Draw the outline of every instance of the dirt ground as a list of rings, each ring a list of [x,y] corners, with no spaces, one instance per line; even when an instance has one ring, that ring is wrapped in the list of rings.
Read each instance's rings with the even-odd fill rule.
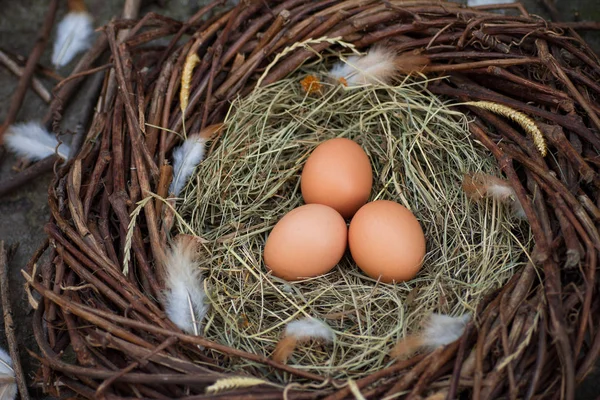
[[[23,363],[26,375],[33,377],[38,363],[27,354],[27,349],[37,351],[30,323],[32,312],[22,289],[24,282],[20,272],[33,252],[44,241],[43,227],[48,218],[49,211],[46,201],[51,174],[46,174],[11,194],[0,199],[0,239],[7,244],[19,243],[18,251],[9,268],[13,314]],[[42,23],[47,7],[47,2],[36,0],[0,0],[0,49],[17,55],[27,56],[35,42],[37,33]],[[207,0],[185,0],[153,1],[145,0],[142,7],[142,13],[153,11],[178,19],[183,19],[195,12]],[[560,15],[566,20],[586,19],[600,21],[600,0],[556,0]],[[99,26],[109,21],[112,17],[120,15],[124,0],[86,0],[87,5],[95,19],[95,25]],[[62,130],[73,131],[82,117],[82,108],[93,102],[93,94],[84,88],[67,112],[62,124]],[[17,78],[0,65],[0,122],[4,119],[10,104],[12,95],[17,85]],[[30,90],[16,121],[40,120],[46,111],[46,106],[41,99]],[[600,394],[600,373],[594,372],[579,388],[576,399],[596,399]],[[11,155],[0,151],[0,181],[14,174],[12,169],[16,159]],[[529,12],[550,18],[537,0],[523,1]],[[600,33],[587,32],[582,36],[600,53]],[[3,323],[0,321],[0,347],[6,348]],[[50,66],[49,46],[40,63]],[[61,3],[57,21],[65,14],[66,1]],[[57,72],[66,77],[74,63]],[[42,394],[33,390],[32,398],[44,398]],[[43,80],[48,89],[56,82]]]

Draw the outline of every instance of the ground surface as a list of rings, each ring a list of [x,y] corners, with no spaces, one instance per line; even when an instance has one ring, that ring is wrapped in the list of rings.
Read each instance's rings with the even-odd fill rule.
[[[19,249],[10,266],[10,283],[12,291],[12,304],[17,336],[21,343],[21,354],[27,376],[32,376],[35,370],[36,362],[29,357],[25,349],[37,350],[30,325],[31,309],[22,291],[23,283],[20,271],[25,265],[29,257],[42,242],[44,238],[43,227],[48,218],[49,211],[46,202],[47,190],[51,177],[48,173],[10,195],[0,199],[0,239],[8,244],[19,243]],[[35,42],[37,33],[46,12],[47,2],[36,0],[0,0],[0,48],[15,54],[26,56]],[[582,19],[600,21],[600,0],[579,0],[573,1],[557,0],[557,7],[564,20]],[[203,0],[171,0],[162,2],[164,6],[147,1],[143,2],[142,13],[154,11],[180,19],[190,15],[199,8]],[[121,12],[124,0],[85,0],[96,20],[96,26],[102,25]],[[0,65],[0,122],[4,119],[17,83],[16,78]],[[17,120],[22,121],[41,118],[45,112],[46,106],[35,94],[29,92]],[[600,394],[600,373],[594,372],[590,377],[579,389],[577,399],[597,399]],[[68,110],[68,117],[64,119],[62,129],[73,131],[81,115],[80,107],[90,101],[84,90],[75,106]],[[11,169],[15,162],[15,158],[0,151],[0,180],[5,179],[14,173]],[[534,0],[528,0],[523,2],[530,12],[549,18],[543,7]],[[600,53],[600,32],[583,34],[584,38]],[[0,321],[0,347],[6,348],[3,325]],[[41,61],[44,65],[49,65],[50,50],[46,52]],[[72,64],[59,72],[63,75],[67,76]],[[61,18],[65,11],[61,1],[61,9],[57,18]],[[46,81],[46,86],[50,88],[54,82]],[[38,394],[32,393],[34,398],[43,398]]]

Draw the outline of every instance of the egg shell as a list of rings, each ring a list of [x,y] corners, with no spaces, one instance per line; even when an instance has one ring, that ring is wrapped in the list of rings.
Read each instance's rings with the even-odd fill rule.
[[[263,255],[266,266],[276,276],[289,281],[318,276],[329,272],[341,259],[347,246],[347,236],[348,230],[346,222],[338,212],[328,206],[317,204],[309,204],[297,208],[288,213],[275,225],[266,242]]]
[[[317,146],[305,163],[301,177],[301,191],[306,204],[321,204],[329,206],[335,209],[346,219],[351,218],[357,210],[367,202],[371,192],[373,176],[369,158],[360,145],[350,139],[342,138],[328,140]]]
[[[355,215],[350,224],[348,237],[350,252],[355,262],[364,273],[373,278],[388,283],[405,281],[414,278],[423,264],[426,248],[426,243],[422,227],[414,215],[405,207],[395,202],[384,200],[380,200],[365,204]]]

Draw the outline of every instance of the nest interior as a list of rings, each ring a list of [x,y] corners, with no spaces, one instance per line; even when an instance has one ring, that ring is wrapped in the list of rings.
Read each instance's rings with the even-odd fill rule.
[[[339,57],[332,56],[234,101],[225,122],[225,130],[217,141],[209,145],[210,154],[199,166],[178,207],[181,233],[192,233],[206,241],[206,255],[200,262],[209,290],[211,309],[202,336],[228,346],[269,357],[286,323],[299,318],[311,317],[325,321],[336,332],[333,345],[319,351],[320,346],[300,346],[288,364],[335,379],[360,378],[393,363],[388,353],[394,342],[417,329],[432,312],[456,315],[472,314],[484,295],[500,287],[527,259],[529,232],[527,226],[511,216],[511,210],[492,201],[475,205],[462,193],[461,182],[464,173],[479,172],[498,174],[496,163],[483,147],[470,138],[465,115],[452,109],[427,90],[427,79],[406,79],[394,86],[380,85],[348,87],[326,83],[328,69]],[[389,200],[401,203],[412,210],[423,226],[428,250],[423,268],[416,278],[398,285],[386,284],[364,276],[347,254],[333,271],[321,277],[294,282],[286,282],[270,275],[261,260],[266,238],[272,228],[285,214],[303,203],[299,188],[300,174],[305,160],[319,143],[337,137],[352,138],[368,152],[375,173],[371,200]],[[291,376],[273,374],[263,365],[239,359],[231,359],[222,367],[239,372],[252,368],[253,374],[277,381],[290,381]],[[307,76],[321,79],[320,92],[307,95],[300,83]]]
[[[49,238],[27,265],[28,289],[38,297],[33,325],[41,353],[41,383],[54,395],[75,393],[86,398],[256,398],[354,398],[358,392],[365,398],[443,396],[453,399],[458,392],[473,398],[573,398],[575,386],[591,369],[600,352],[595,271],[600,240],[596,224],[600,218],[598,206],[599,94],[600,67],[597,57],[570,27],[532,17],[516,5],[516,17],[465,8],[453,3],[418,1],[287,1],[244,1],[230,11],[213,14],[220,1],[209,4],[183,24],[151,13],[140,21],[112,21],[81,63],[69,85],[57,92],[59,108],[88,70],[108,51],[112,65],[85,140],[77,156],[59,168],[48,193],[52,217],[45,229]],[[261,355],[195,336],[185,335],[166,318],[158,302],[162,288],[159,262],[170,230],[165,218],[171,209],[158,198],[168,195],[170,151],[178,144],[184,119],[190,133],[223,120],[232,101],[249,94],[259,82],[262,87],[277,82],[323,51],[336,51],[336,40],[309,42],[309,38],[339,38],[361,50],[382,42],[399,53],[417,51],[432,62],[423,72],[429,78],[445,77],[428,84],[430,93],[457,101],[484,100],[511,107],[535,119],[549,145],[549,154],[542,158],[531,140],[516,126],[488,112],[464,105],[460,109],[475,117],[468,125],[472,140],[482,143],[511,183],[525,211],[535,246],[531,259],[501,287],[488,293],[477,305],[476,317],[460,340],[437,351],[392,364],[355,381],[333,380],[324,375],[277,363]],[[197,53],[201,61],[193,74],[185,118],[181,115],[178,95],[183,63],[190,53]],[[261,365],[261,373],[232,377],[220,367],[231,357]],[[305,380],[303,384],[277,385],[264,379],[265,371],[285,373]],[[121,272],[128,246],[131,250],[128,274]],[[119,44],[117,32],[129,28],[128,36]]]

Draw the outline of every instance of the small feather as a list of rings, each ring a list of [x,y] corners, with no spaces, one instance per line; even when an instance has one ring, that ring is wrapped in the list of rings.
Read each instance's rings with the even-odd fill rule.
[[[350,56],[346,62],[341,62],[335,65],[330,71],[329,76],[336,80],[341,82],[346,85],[351,86],[380,83],[388,84],[396,76],[400,74],[409,75],[420,70],[429,63],[428,57],[412,54],[408,54],[398,55],[393,51],[380,46],[371,48],[365,56]]]
[[[512,203],[512,215],[520,219],[527,219],[524,209],[521,203],[515,197],[515,199]]]
[[[468,313],[458,317],[453,317],[446,315],[433,313],[425,324],[425,329],[422,335],[424,339],[424,346],[428,347],[432,350],[438,347],[447,345],[459,339],[463,334],[467,324],[471,318]]]
[[[314,340],[325,342],[332,342],[334,338],[334,332],[327,324],[313,318],[306,318],[294,321],[287,324],[283,337],[278,343],[271,358],[277,362],[284,363],[294,350],[298,344]]]
[[[272,359],[276,362],[281,363],[285,363],[286,361],[293,352],[298,342],[298,340],[294,337],[283,337],[278,343],[272,355]]]
[[[10,126],[4,139],[5,146],[11,151],[20,156],[33,161],[46,158],[47,157],[56,154],[63,159],[69,158],[70,148],[65,144],[60,144],[54,135],[50,134],[39,122],[28,122],[26,123],[21,123]]]
[[[394,357],[399,358],[407,356],[412,353],[421,349],[432,351],[438,348],[449,344],[459,339],[463,334],[467,324],[470,320],[470,315],[466,314],[458,317],[452,317],[447,315],[434,313],[425,321],[423,331],[417,334],[408,336],[399,341],[392,350],[390,354]]]
[[[204,139],[204,140],[208,141],[212,139],[217,135],[221,133],[224,127],[224,123],[218,123],[211,125],[207,126],[200,131],[199,134],[200,138]]]
[[[17,392],[17,387],[15,379],[15,375],[14,371],[12,367],[12,361],[10,357],[7,352],[0,348],[0,380],[2,380],[2,383],[0,383],[0,400],[12,400],[16,398]]]
[[[340,62],[333,67],[329,74],[333,78],[337,80],[343,79],[343,82],[350,86],[380,83],[388,83],[397,72],[395,64],[396,54],[381,47],[373,47],[365,56],[350,56],[346,62]]]
[[[419,350],[423,344],[423,341],[421,337],[414,335],[410,335],[397,342],[397,343],[391,351],[390,356],[394,358],[403,359]]]
[[[293,321],[287,324],[284,335],[287,336],[293,336],[299,340],[310,339],[320,339],[329,342],[333,341],[334,334],[331,328],[324,322],[311,318],[304,318],[299,320]]]
[[[196,167],[203,159],[205,151],[205,142],[207,141],[198,134],[188,136],[181,146],[174,150],[173,155],[173,180],[170,186],[170,192],[177,196],[178,196],[186,184],[188,180],[193,173]]]
[[[198,267],[198,243],[193,236],[179,235],[175,239],[170,250],[165,256],[164,264],[166,276],[165,284],[164,305],[167,316],[180,328],[188,334],[196,334],[209,309],[203,283],[203,278]]]
[[[424,55],[404,53],[396,57],[396,67],[399,73],[406,75],[411,75],[420,72],[430,63],[430,59]]]
[[[514,190],[508,181],[486,174],[477,173],[473,174],[465,174],[463,178],[462,187],[464,191],[471,200],[477,201],[486,198],[492,198],[500,202],[502,202],[511,206],[513,216],[522,219],[526,218],[524,210],[516,195]]]
[[[511,198],[516,197],[514,190],[508,181],[486,174],[476,173],[474,174],[465,174],[463,178],[462,187],[466,194],[473,200],[479,200],[485,198],[493,198],[504,203]]]
[[[516,1],[514,0],[468,0],[466,4],[470,7],[482,6],[486,5],[499,4],[508,4],[513,3]]]
[[[83,11],[87,11],[87,9],[83,0],[67,0],[67,4],[69,11],[79,11],[79,12]]]
[[[54,44],[52,58],[52,63],[58,68],[67,64],[80,52],[86,50],[91,47],[93,32],[92,17],[88,12],[82,11],[72,11],[67,13],[58,25],[56,37]]]

